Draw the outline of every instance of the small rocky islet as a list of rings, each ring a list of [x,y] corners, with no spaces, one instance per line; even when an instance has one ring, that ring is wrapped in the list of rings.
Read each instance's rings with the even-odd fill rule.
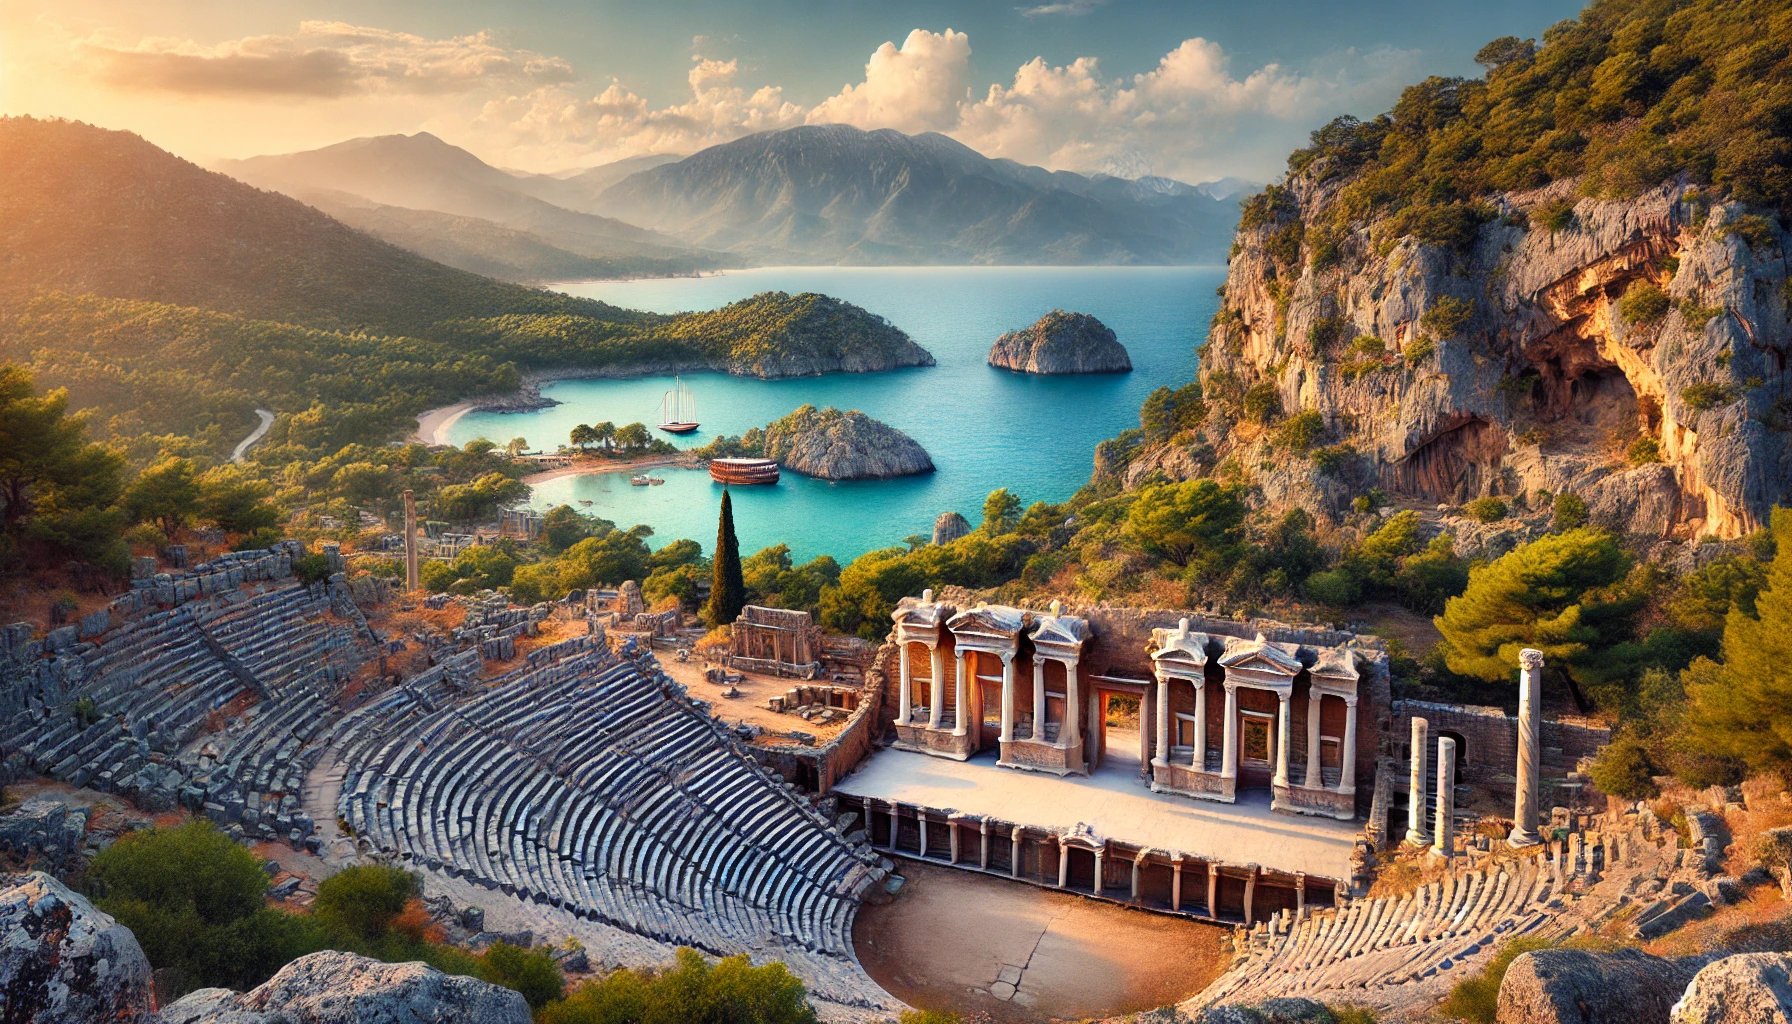
[[[1112,330],[1092,315],[1055,309],[1024,329],[1005,333],[993,344],[988,357],[989,365],[1018,372],[1045,375],[1131,372],[1132,366],[1129,355]]]
[[[754,457],[773,459],[786,468],[805,475],[830,481],[884,479],[929,473],[936,470],[931,458],[922,446],[901,431],[856,410],[843,411],[806,404],[763,428],[751,428],[739,438],[723,437],[695,453],[701,458]]]

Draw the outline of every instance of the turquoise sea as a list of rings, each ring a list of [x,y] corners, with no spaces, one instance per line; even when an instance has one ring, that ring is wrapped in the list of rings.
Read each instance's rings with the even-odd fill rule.
[[[911,435],[932,455],[937,473],[891,481],[829,483],[786,472],[776,487],[734,487],[736,529],[744,552],[786,542],[799,562],[826,553],[845,563],[863,552],[900,543],[911,534],[929,535],[937,513],[957,510],[975,525],[987,493],[1005,485],[1026,502],[1063,500],[1089,480],[1094,445],[1136,424],[1140,402],[1159,385],[1181,386],[1195,378],[1197,346],[1216,307],[1225,268],[857,268],[759,268],[702,278],[574,282],[556,288],[632,308],[669,312],[710,309],[766,290],[817,291],[845,299],[887,318],[933,354],[938,366],[874,374],[843,374],[775,381],[703,373],[684,377],[697,400],[701,431],[672,441],[682,447],[702,446],[719,433],[735,435],[778,418],[804,403],[860,410]],[[625,473],[567,477],[538,486],[532,503],[543,508],[565,503],[625,526],[643,522],[654,528],[653,547],[687,536],[712,549],[721,488],[702,471],[659,469],[664,486],[631,487]],[[564,444],[573,425],[603,421],[655,423],[670,377],[561,381],[542,389],[564,404],[530,413],[471,413],[449,427],[446,439],[456,444],[483,436],[501,443],[520,435],[540,449]],[[996,370],[985,363],[989,347],[1003,331],[1024,327],[1052,308],[1090,313],[1114,330],[1135,364],[1131,374],[1043,377]]]

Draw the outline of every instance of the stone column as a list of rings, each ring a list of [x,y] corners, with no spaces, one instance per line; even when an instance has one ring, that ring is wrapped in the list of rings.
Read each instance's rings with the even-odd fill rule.
[[[1257,865],[1253,864],[1248,867],[1248,872],[1246,876],[1243,903],[1244,924],[1248,929],[1254,922],[1253,913],[1254,891],[1259,869]]]
[[[1534,649],[1522,649],[1519,655],[1520,676],[1518,722],[1518,749],[1516,773],[1514,824],[1507,841],[1514,848],[1534,846],[1541,842],[1538,830],[1538,798],[1541,700],[1540,685],[1544,659],[1542,652]]]
[[[1425,756],[1428,739],[1428,720],[1414,716],[1411,725],[1411,760],[1409,782],[1409,805],[1408,826],[1405,840],[1410,846],[1429,846],[1431,839],[1426,827],[1426,802]]]
[[[949,834],[949,860],[954,866],[958,863],[960,855],[960,830],[958,822],[948,817],[946,824]]]
[[[1433,850],[1448,860],[1453,856],[1453,793],[1455,777],[1456,741],[1449,737],[1439,737],[1437,747],[1437,787]]]
[[[420,589],[418,546],[416,534],[417,525],[414,492],[407,488],[403,493],[404,519],[405,523],[404,532],[406,580],[406,593],[413,593]]]
[[[1195,770],[1205,770],[1205,751],[1207,739],[1207,705],[1205,677],[1194,681],[1196,698],[1195,713],[1196,724],[1191,765]]]
[[[1067,888],[1068,852],[1064,843],[1059,841],[1058,873],[1057,886],[1061,888]]]
[[[1209,917],[1217,918],[1217,894],[1218,876],[1217,867],[1214,862],[1208,860],[1206,864],[1207,882],[1206,905],[1206,912]]]
[[[1353,695],[1346,698],[1346,718],[1345,733],[1342,739],[1339,792],[1346,795],[1353,795],[1356,790],[1356,743],[1358,718],[1357,713],[1358,709],[1357,698]]]
[[[1152,764],[1158,766],[1168,766],[1170,754],[1170,723],[1169,678],[1160,676],[1156,681],[1157,695],[1156,748]]]
[[[975,671],[976,652],[959,651],[957,661],[957,670],[954,692],[954,714],[952,734],[956,736],[964,736],[968,733],[969,695],[972,687],[969,674]]]
[[[989,862],[989,848],[990,822],[986,818],[980,821],[980,844],[979,865],[981,870],[987,870]]]
[[[1036,653],[1032,656],[1033,676],[1033,720],[1031,739],[1036,742],[1046,742],[1046,712],[1047,702],[1045,694],[1045,659]]]
[[[1098,896],[1102,894],[1103,886],[1104,848],[1098,848],[1093,851],[1094,861],[1093,880],[1092,885],[1094,894]]]
[[[897,725],[907,725],[911,723],[912,701],[912,673],[910,643],[899,636],[899,710],[895,721]]]
[[[1316,789],[1322,788],[1321,727],[1323,693],[1310,689],[1309,693],[1307,717],[1307,760],[1304,784],[1307,788]]]
[[[1171,854],[1172,872],[1172,911],[1181,911],[1182,887],[1182,873],[1183,857],[1179,851]]]
[[[1285,787],[1289,784],[1288,765],[1290,748],[1291,692],[1279,692],[1278,697],[1278,708],[1275,770],[1272,784]]]
[[[1014,652],[1010,651],[1001,653],[1002,674],[1001,730],[1000,739],[1003,744],[1013,741],[1013,728],[1015,713],[1015,676],[1013,662]]]
[[[928,729],[938,729],[941,723],[945,698],[943,663],[943,653],[935,648],[933,654],[933,676],[930,682],[930,701],[928,723]],[[962,655],[955,663],[962,667]]]
[[[1143,864],[1149,850],[1141,849],[1135,856],[1132,868],[1131,883],[1131,899],[1135,901],[1139,900],[1141,895],[1141,879]]]
[[[1079,721],[1079,711],[1080,689],[1077,674],[1077,660],[1072,659],[1062,661],[1066,671],[1066,700],[1065,723],[1060,736],[1061,743],[1066,746],[1075,746],[1080,742]]]
[[[1023,837],[1024,829],[1016,824],[1011,831],[1011,860],[1010,871],[1011,877],[1018,878],[1021,870],[1023,847]]]
[[[1225,688],[1222,756],[1220,775],[1222,779],[1237,778],[1237,700],[1235,687],[1228,679]]]
[[[918,827],[919,845],[919,857],[926,858],[928,850],[928,825],[924,810],[918,807],[916,813]]]
[[[893,800],[888,803],[891,829],[890,850],[894,851],[898,850],[900,817],[899,804]]]
[[[1302,872],[1295,872],[1295,891],[1296,899],[1295,918],[1297,922],[1304,919],[1305,895],[1306,875]]]

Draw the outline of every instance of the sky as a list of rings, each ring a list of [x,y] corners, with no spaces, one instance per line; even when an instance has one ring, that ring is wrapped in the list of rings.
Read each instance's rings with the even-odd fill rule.
[[[1343,112],[1368,117],[1389,108],[1401,88],[1428,75],[1477,75],[1472,54],[1495,36],[1536,37],[1581,5],[1554,1],[1280,0],[1223,4],[1200,0],[962,0],[956,3],[885,0],[207,0],[0,0],[0,113],[66,117],[133,132],[196,162],[311,149],[357,136],[428,131],[501,167],[551,174],[648,153],[686,154],[751,133],[816,122],[946,133],[981,152],[1058,170],[1165,176],[1196,183],[1228,176],[1270,181],[1311,129]]]

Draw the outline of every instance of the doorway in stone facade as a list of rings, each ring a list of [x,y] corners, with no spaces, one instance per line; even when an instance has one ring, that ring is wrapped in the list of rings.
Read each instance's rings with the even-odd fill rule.
[[[1240,711],[1238,727],[1238,788],[1269,788],[1273,776],[1275,749],[1275,721],[1272,715],[1251,711]]]
[[[1097,677],[1088,709],[1088,722],[1085,745],[1090,771],[1111,770],[1138,775],[1147,756],[1144,745],[1147,733],[1148,710],[1144,704],[1149,687],[1143,682],[1103,676]]]

